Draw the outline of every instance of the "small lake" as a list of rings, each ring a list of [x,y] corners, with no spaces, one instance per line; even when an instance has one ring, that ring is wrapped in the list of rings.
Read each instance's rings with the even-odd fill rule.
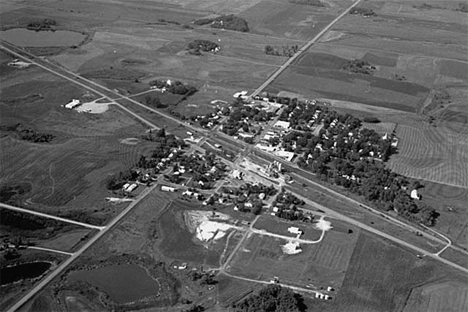
[[[31,263],[26,263],[8,267],[1,268],[0,275],[1,285],[9,284],[23,279],[27,279],[39,277],[49,269],[52,263],[46,262],[29,262]]]
[[[64,30],[48,31],[35,31],[24,28],[14,28],[3,31],[0,31],[0,39],[4,40],[19,47],[67,47],[80,44],[87,36],[77,32]]]
[[[107,293],[112,300],[120,304],[137,301],[147,297],[159,294],[160,290],[160,283],[147,274],[146,270],[137,265],[130,264],[128,265],[117,265],[88,270],[83,270],[74,272],[69,275],[69,279],[73,281],[78,280],[87,282]]]

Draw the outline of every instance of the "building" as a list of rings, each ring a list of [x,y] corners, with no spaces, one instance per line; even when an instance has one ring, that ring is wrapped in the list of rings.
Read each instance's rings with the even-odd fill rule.
[[[291,234],[301,235],[303,234],[302,230],[301,230],[297,227],[289,227],[288,230],[288,232],[293,233]]]
[[[239,91],[241,92],[236,92],[233,96],[234,98],[238,98],[246,95],[247,93],[247,91]]]
[[[243,179],[243,173],[240,171],[236,169],[232,172],[232,174],[233,178],[241,180]]]
[[[413,189],[411,192],[411,198],[419,200],[421,199],[421,195],[419,194],[418,193],[416,189]]]
[[[139,185],[135,183],[133,184],[132,184],[125,189],[125,191],[130,192],[131,192],[137,188],[138,186]]]
[[[81,105],[81,104],[80,100],[74,99],[63,107],[65,107],[65,108],[69,109],[73,109],[80,105]]]
[[[282,121],[277,121],[274,126],[274,127],[279,128],[286,130],[289,129],[290,125],[290,122]]]
[[[282,151],[276,151],[275,154],[276,155],[279,157],[280,157],[289,162],[291,162],[295,155],[294,152]]]
[[[165,185],[161,186],[161,190],[163,191],[170,192],[175,192],[176,190],[174,187],[164,186]]]

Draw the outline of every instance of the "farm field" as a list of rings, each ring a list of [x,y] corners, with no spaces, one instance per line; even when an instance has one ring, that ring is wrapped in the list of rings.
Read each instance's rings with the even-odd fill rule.
[[[392,156],[388,164],[389,168],[400,174],[410,177],[464,188],[468,188],[468,141],[464,133],[456,133],[447,128],[443,125],[437,127],[433,127],[421,120],[413,125],[398,125],[396,129],[396,134],[399,139],[398,150],[398,154]]]
[[[396,247],[384,240],[372,236],[362,231],[352,257],[345,279],[335,302],[331,305],[325,304],[319,306],[324,311],[339,311],[344,309],[348,311],[393,311],[397,310],[412,311],[428,311],[423,308],[429,304],[432,309],[436,309],[446,302],[445,311],[460,311],[466,309],[466,293],[461,287],[449,297],[453,300],[449,300],[441,293],[436,295],[428,301],[422,302],[418,300],[421,296],[421,290],[424,290],[425,299],[429,299],[431,288],[425,285],[437,284],[441,283],[440,289],[444,288],[444,281],[450,281],[456,285],[466,285],[466,278],[448,268],[441,266],[429,259],[421,260],[415,257],[413,253],[402,248]],[[410,300],[406,300],[411,293]]]
[[[397,2],[368,1],[358,6],[371,9],[378,15],[368,18],[358,15],[348,14],[337,23],[315,44],[276,79],[266,90],[271,92],[288,91],[308,96],[355,102],[395,109],[408,112],[420,112],[431,103],[432,94],[430,90],[447,90],[453,102],[463,100],[458,94],[465,89],[468,81],[467,58],[468,43],[465,34],[468,29],[464,17],[465,13],[453,10],[458,6],[458,2],[434,3],[433,7],[442,6],[446,9],[425,9],[419,1]],[[342,69],[343,64],[354,59],[365,61],[376,68],[369,74],[354,74]],[[400,10],[406,13],[400,16]]]
[[[1,92],[2,100],[0,104],[1,124],[1,134],[0,141],[2,152],[0,156],[1,186],[13,187],[19,184],[25,191],[21,196],[2,199],[12,204],[75,218],[83,218],[92,223],[103,223],[122,207],[118,205],[110,205],[103,198],[110,193],[105,189],[104,180],[108,174],[115,174],[130,167],[136,161],[138,156],[151,150],[151,143],[139,140],[133,145],[126,144],[124,139],[141,137],[146,128],[111,105],[103,114],[81,114],[73,110],[67,110],[61,106],[75,98],[85,102],[96,98],[93,94],[55,77],[36,68],[32,67],[8,73],[6,83],[2,83]],[[50,143],[35,143],[20,139],[14,132],[8,129],[19,124],[24,128],[31,128],[35,131],[54,135]],[[10,59],[3,54],[3,63]]]

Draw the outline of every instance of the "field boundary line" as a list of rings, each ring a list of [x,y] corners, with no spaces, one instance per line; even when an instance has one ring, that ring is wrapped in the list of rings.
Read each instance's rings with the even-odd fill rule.
[[[93,229],[96,229],[100,231],[104,229],[106,227],[104,226],[98,226],[85,223],[68,219],[48,214],[35,211],[23,208],[17,207],[2,203],[0,203],[0,207],[6,209],[20,212],[35,215],[46,218],[52,219],[63,222],[81,226]]]

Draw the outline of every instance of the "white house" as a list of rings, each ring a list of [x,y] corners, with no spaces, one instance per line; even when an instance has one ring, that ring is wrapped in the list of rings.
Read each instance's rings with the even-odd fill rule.
[[[411,192],[411,198],[419,200],[421,199],[421,195],[419,194],[418,193],[416,189],[413,189]]]
[[[290,122],[282,121],[277,121],[274,126],[274,127],[284,129],[286,130],[289,129],[290,125]]]
[[[288,230],[288,232],[293,233],[291,234],[302,235],[303,232],[297,227],[289,227]]]
[[[175,192],[176,190],[174,187],[164,186],[165,185],[161,186],[161,190],[164,191],[171,192]]]

